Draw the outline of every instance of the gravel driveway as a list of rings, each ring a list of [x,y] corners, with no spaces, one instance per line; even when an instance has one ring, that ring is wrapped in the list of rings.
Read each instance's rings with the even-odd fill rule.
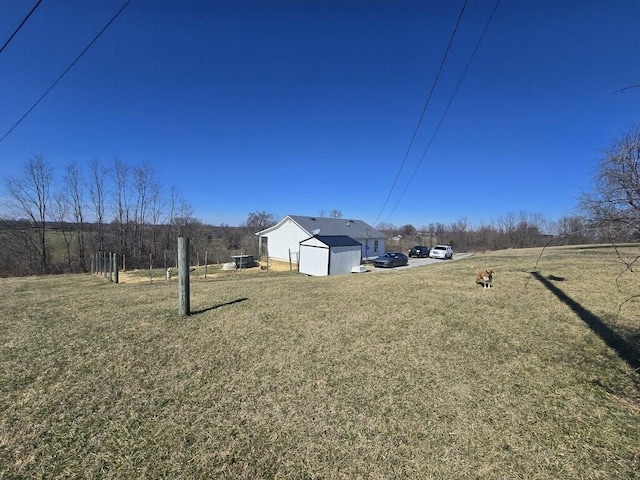
[[[408,266],[397,267],[393,268],[377,268],[372,265],[367,265],[368,271],[387,271],[400,270],[415,267],[429,265],[434,263],[454,261],[469,257],[473,253],[454,253],[453,258],[449,260],[445,260],[429,258],[410,258]]]

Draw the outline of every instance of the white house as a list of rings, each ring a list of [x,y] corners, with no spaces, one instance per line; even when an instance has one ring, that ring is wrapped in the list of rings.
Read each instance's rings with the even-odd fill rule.
[[[256,233],[259,238],[259,252],[261,256],[268,256],[273,259],[298,263],[299,256],[300,242],[316,235],[327,236],[347,236],[361,244],[361,258],[373,258],[385,253],[385,236],[370,225],[360,220],[287,215],[274,226]]]
[[[300,273],[316,276],[321,276],[350,273],[353,267],[357,267],[361,262],[361,244],[350,237],[341,235],[326,236],[320,235],[316,235],[300,242],[299,253],[299,265],[298,269]]]

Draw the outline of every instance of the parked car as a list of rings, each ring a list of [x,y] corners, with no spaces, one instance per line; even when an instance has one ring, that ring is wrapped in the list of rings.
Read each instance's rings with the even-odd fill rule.
[[[451,246],[447,245],[437,245],[431,249],[430,254],[429,253],[430,258],[439,259],[451,259],[453,256],[453,250]]]
[[[410,257],[419,257],[417,258],[425,257],[429,257],[429,253],[430,251],[429,247],[416,245],[411,248],[408,253],[409,258]]]
[[[374,267],[384,267],[388,268],[408,265],[408,257],[404,254],[400,252],[388,252],[376,258],[374,262]]]

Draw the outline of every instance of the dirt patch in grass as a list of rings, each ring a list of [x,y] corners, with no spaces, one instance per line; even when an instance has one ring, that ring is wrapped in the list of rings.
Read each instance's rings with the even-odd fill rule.
[[[250,275],[291,272],[297,272],[297,265],[279,261],[271,260],[267,266],[267,262],[257,262],[256,266],[250,268],[246,268],[229,270],[223,270],[223,264],[212,264],[205,267],[204,265],[191,267],[190,276],[191,279],[210,279],[231,278],[234,276],[241,275],[245,276]],[[166,269],[154,269],[152,270],[141,270],[123,271],[119,272],[119,283],[151,283],[161,281],[168,281]],[[171,281],[177,281],[177,268],[171,268]]]

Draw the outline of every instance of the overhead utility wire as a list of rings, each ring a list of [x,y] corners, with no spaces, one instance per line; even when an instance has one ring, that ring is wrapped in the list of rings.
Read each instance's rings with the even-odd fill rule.
[[[492,12],[487,22],[481,35],[478,40],[472,53],[448,103],[425,149],[408,182],[397,201],[389,215],[389,217],[393,214],[396,208],[402,199],[417,172],[429,149],[450,107],[475,56],[493,18],[501,0],[497,0]]]
[[[67,68],[58,78],[25,113],[0,139],[0,143],[24,120],[47,95],[60,81],[71,69],[98,39],[125,9],[132,0],[127,0],[123,6],[120,9],[109,21],[91,41]]]
[[[390,190],[380,211],[374,222],[374,226],[382,214],[387,205],[392,193],[394,190],[401,172],[405,164],[414,142],[429,104],[443,68],[457,31],[461,21],[461,19],[467,4],[467,0],[465,0],[459,15],[455,26],[451,36],[432,86],[416,127],[413,134],[409,145],[399,169]]]
[[[2,52],[22,27],[37,8],[43,0],[39,0],[36,4],[27,15],[16,29],[11,35],[0,49],[0,53],[3,53]]]
[[[622,88],[612,92],[612,95],[618,93],[624,93],[624,91],[635,88],[640,88],[640,84],[636,84],[638,85],[633,85]]]

